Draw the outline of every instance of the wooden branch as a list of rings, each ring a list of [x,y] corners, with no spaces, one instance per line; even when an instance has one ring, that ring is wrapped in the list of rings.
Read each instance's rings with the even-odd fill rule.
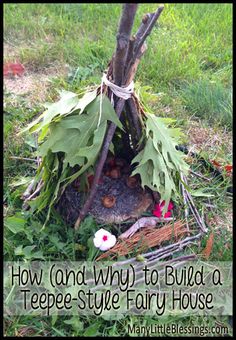
[[[143,35],[147,29],[148,26],[155,13],[155,12],[153,13],[149,13],[145,14],[142,20],[142,22],[136,34],[135,35],[135,36],[138,42],[139,41],[140,41]]]
[[[208,232],[207,231],[207,228],[203,220],[199,214],[198,210],[196,208],[191,195],[187,190],[185,190],[186,198],[186,200],[193,215],[200,228],[200,230],[204,233]],[[182,174],[181,173],[181,178],[183,182],[187,185],[187,177]]]
[[[127,161],[128,159],[129,163],[133,158],[134,156],[134,152],[132,148],[131,148],[129,136],[129,128],[127,120],[128,120],[126,113],[127,112],[124,112],[120,119],[124,129],[124,131],[121,131],[121,135],[123,147],[123,154]]]
[[[130,135],[132,147],[133,154],[135,155],[136,153],[135,151],[138,140],[137,139],[137,133],[135,129],[135,127],[133,123],[132,116],[131,116],[129,108],[126,100],[125,107],[125,113],[127,118],[128,124],[128,134]]]
[[[133,124],[136,131],[136,136],[137,141],[139,141],[141,137],[142,133],[142,128],[141,123],[139,119],[139,113],[136,106],[134,101],[132,97],[131,98],[127,100],[127,106],[129,110],[130,114],[132,118]]]
[[[35,181],[35,179],[33,179],[29,184],[25,191],[22,195],[21,198],[25,200],[26,199],[31,195],[34,189]]]
[[[113,69],[114,83],[120,87],[123,83],[123,78],[128,47],[129,41],[134,20],[135,15],[137,10],[138,4],[134,4],[130,3],[132,4],[124,4],[118,32],[117,37],[117,44],[115,56],[113,64]]]
[[[130,237],[136,232],[140,229],[146,227],[151,227],[156,226],[157,223],[168,222],[172,221],[174,219],[172,218],[167,218],[149,217],[144,217],[139,219],[130,227],[130,228],[119,236],[119,238],[124,239]]]
[[[105,137],[101,151],[101,153],[97,165],[90,192],[88,197],[83,207],[80,212],[79,216],[75,224],[75,229],[78,229],[80,223],[86,215],[92,203],[92,202],[97,190],[99,179],[100,179],[104,164],[106,160],[111,142],[114,135],[116,129],[116,125],[113,123],[111,123],[107,131],[107,133]],[[119,119],[125,103],[125,100],[120,98],[117,105],[116,110],[116,112]]]
[[[172,256],[175,251],[179,251],[181,250],[188,245],[193,244],[193,242],[198,240],[202,237],[203,233],[201,232],[194,236],[188,237],[180,241],[175,243],[147,253],[141,254],[141,256],[145,258],[148,261],[156,259],[160,259],[164,257],[163,256],[167,257]],[[114,267],[122,266],[127,264],[136,263],[137,263],[137,261],[136,257],[134,257],[129,259],[120,261],[115,263]]]
[[[141,58],[147,49],[147,47],[146,43],[144,43],[141,48],[134,61],[131,60],[127,68],[127,72],[125,76],[125,83],[128,84],[131,82],[132,78],[132,74],[135,74]]]
[[[164,8],[164,6],[160,6],[151,18],[151,19],[147,27],[145,32],[143,33],[142,38],[141,36],[139,43],[137,40],[137,46],[135,46],[134,60],[136,59],[143,44],[148,36],[151,32],[155,24]]]
[[[143,17],[142,22],[136,34],[130,39],[128,52],[126,62],[126,80],[127,78],[127,70],[129,70],[132,64],[135,63],[134,52],[135,48],[139,42],[144,33],[145,32],[150,21],[150,17],[155,14],[154,13],[152,14],[148,13]]]
[[[142,20],[142,23],[139,28],[135,36],[135,43],[133,48],[132,53],[127,60],[127,67],[128,71],[136,62],[136,59],[139,59],[140,53],[142,49],[142,47],[147,37],[151,32],[164,7],[165,6],[160,6],[155,13],[150,13],[146,14]],[[129,76],[126,73],[126,82]],[[147,50],[147,45],[146,48]]]
[[[15,156],[11,156],[8,158],[13,159],[25,161],[31,161],[37,163],[39,162],[37,161],[39,160],[30,158],[22,157]]]
[[[129,43],[127,53],[125,67],[124,73],[125,73],[126,75],[127,71],[129,65],[129,62],[133,56],[135,44],[136,43],[136,39],[135,36],[132,36],[129,41]]]
[[[150,33],[163,8],[160,6],[153,16],[151,21],[136,48],[134,61],[131,66],[127,71],[127,76],[124,78],[124,73],[131,32],[137,8],[137,4],[124,4],[122,15],[120,22],[117,38],[117,45],[112,67],[113,69],[113,75],[114,83],[119,86],[124,85],[128,85],[133,79],[136,72],[137,66],[143,53],[145,52],[146,48],[144,44],[145,39]],[[78,218],[75,224],[75,228],[77,229],[89,210],[97,190],[98,184],[109,149],[110,144],[114,135],[116,128],[116,124],[111,123],[106,133],[101,151],[90,192],[84,205],[81,210]],[[119,119],[124,107],[125,100],[114,96],[115,110]]]
[[[23,210],[27,210],[28,208],[28,203],[26,202],[33,200],[40,192],[44,184],[42,180],[41,179],[37,185],[36,190],[29,196],[25,199],[22,206]]]
[[[197,177],[198,177],[202,179],[209,182],[213,180],[211,179],[210,179],[198,173],[197,173],[190,169],[190,173]]]

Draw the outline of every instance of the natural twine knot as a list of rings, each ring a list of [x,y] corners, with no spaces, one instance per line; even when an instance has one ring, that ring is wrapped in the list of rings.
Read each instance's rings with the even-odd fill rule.
[[[127,87],[121,87],[113,83],[108,80],[106,75],[104,72],[102,79],[102,83],[106,83],[104,84],[107,85],[116,96],[125,100],[129,99],[131,96],[134,90],[134,84],[133,80]]]
[[[100,105],[100,109],[98,122],[97,127],[99,127],[101,121],[102,109],[102,88],[103,84],[107,85],[110,89],[112,91],[111,102],[111,103],[114,108],[114,101],[113,94],[120,98],[124,99],[125,100],[129,99],[134,91],[134,84],[133,80],[127,87],[121,87],[111,82],[107,79],[107,76],[104,72],[101,82],[101,88]]]

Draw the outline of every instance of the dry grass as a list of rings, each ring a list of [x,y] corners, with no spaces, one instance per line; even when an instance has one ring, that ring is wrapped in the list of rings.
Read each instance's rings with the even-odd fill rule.
[[[231,234],[233,233],[233,214],[232,207],[228,208],[221,212],[221,215],[217,214],[214,214],[214,216],[210,218],[209,218],[207,222],[210,227],[217,232],[217,231],[225,229]]]
[[[211,254],[213,246],[214,238],[214,233],[211,233],[207,241],[206,246],[203,251],[202,254],[205,258],[206,259],[208,259]]]
[[[52,79],[66,74],[65,70],[52,67],[47,69],[43,72],[31,72],[27,71],[23,76],[19,77],[4,78],[4,88],[5,92],[17,96],[21,96],[25,98],[31,107],[34,105],[44,103],[46,99],[49,86]]]
[[[21,76],[13,76],[4,78],[4,92],[12,95],[14,102],[14,96],[19,96],[23,97],[29,103],[28,107],[32,107],[35,105],[44,103],[46,99],[47,95],[52,79],[59,77],[65,77],[68,72],[67,66],[59,65],[58,63],[43,69],[37,70],[31,64],[24,65],[25,69],[25,73]],[[8,44],[4,44],[4,57],[6,57],[8,61],[13,62],[19,62],[19,54],[18,56],[19,49],[15,48],[15,47]]]
[[[203,126],[203,124],[199,122],[195,121],[189,121],[189,127],[187,131],[188,139],[188,144],[192,151],[198,153],[202,151],[207,152],[211,155],[216,155],[221,153],[221,147],[224,146],[224,152],[227,156],[232,154],[232,133],[231,133],[225,129],[220,129],[216,127]]]

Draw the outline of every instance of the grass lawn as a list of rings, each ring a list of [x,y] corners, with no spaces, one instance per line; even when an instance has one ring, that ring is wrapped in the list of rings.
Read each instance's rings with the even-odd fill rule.
[[[106,67],[115,49],[117,29],[122,6],[117,4],[24,4],[4,4],[4,63],[19,61],[23,64],[26,71],[22,78],[4,78],[4,214],[5,218],[4,239],[4,256],[6,261],[43,259],[77,261],[81,259],[93,260],[94,254],[90,239],[98,227],[92,218],[87,218],[77,232],[61,222],[58,216],[53,217],[48,225],[42,230],[42,222],[35,218],[29,219],[29,212],[22,213],[22,204],[21,195],[28,183],[35,173],[36,165],[33,160],[37,146],[33,137],[16,134],[42,111],[44,103],[55,101],[58,97],[57,89],[64,89],[76,92],[87,86],[100,84],[102,72]],[[158,23],[147,41],[148,49],[140,63],[136,78],[137,87],[142,95],[142,89],[146,89],[144,98],[149,107],[159,116],[168,117],[177,119],[177,125],[185,132],[185,142],[191,150],[198,153],[209,160],[216,160],[224,165],[232,164],[232,4],[166,4]],[[196,317],[181,318],[174,316],[163,319],[129,316],[119,320],[106,320],[102,318],[78,317],[57,317],[44,318],[24,316],[25,317],[6,317],[4,323],[4,332],[6,336],[99,336],[127,336],[127,324],[149,325],[154,324],[168,324],[212,326],[217,324],[229,326],[227,317],[218,318]],[[196,197],[196,204],[205,217],[210,232],[194,250],[197,254],[201,253],[210,234],[214,233],[214,241],[209,260],[232,261],[232,198],[227,192],[231,179],[225,175],[224,181],[217,181],[205,170],[204,175],[212,179],[208,182],[194,176],[191,186],[211,195]],[[134,27],[134,33],[139,25],[143,15],[156,9],[157,4],[140,4],[138,10]],[[193,171],[201,172],[199,164],[193,164]]]

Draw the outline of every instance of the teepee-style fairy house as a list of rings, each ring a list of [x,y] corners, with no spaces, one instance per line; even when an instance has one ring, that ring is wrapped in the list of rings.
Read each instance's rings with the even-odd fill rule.
[[[41,160],[36,176],[24,196],[25,204],[30,204],[32,211],[36,213],[46,211],[48,220],[51,210],[56,207],[65,216],[72,214],[75,227],[79,227],[80,223],[89,212],[96,217],[108,211],[109,218],[99,219],[106,222],[121,222],[130,217],[137,217],[153,203],[158,200],[164,203],[164,210],[167,210],[170,199],[178,190],[181,177],[186,173],[188,166],[183,159],[181,152],[177,151],[174,137],[178,135],[178,129],[169,128],[172,120],[158,117],[152,113],[146,112],[135,93],[134,80],[137,68],[141,58],[147,49],[146,40],[154,27],[164,7],[160,6],[154,13],[149,13],[145,15],[135,35],[131,34],[138,4],[124,4],[118,30],[116,50],[98,87],[94,89],[81,94],[65,91],[60,92],[60,100],[55,103],[46,105],[46,110],[33,122],[25,129],[33,133],[39,133],[38,138],[39,146],[38,153]],[[129,203],[135,211],[133,215],[128,211]],[[123,205],[118,200],[120,195]],[[68,188],[72,188],[72,196]]]

